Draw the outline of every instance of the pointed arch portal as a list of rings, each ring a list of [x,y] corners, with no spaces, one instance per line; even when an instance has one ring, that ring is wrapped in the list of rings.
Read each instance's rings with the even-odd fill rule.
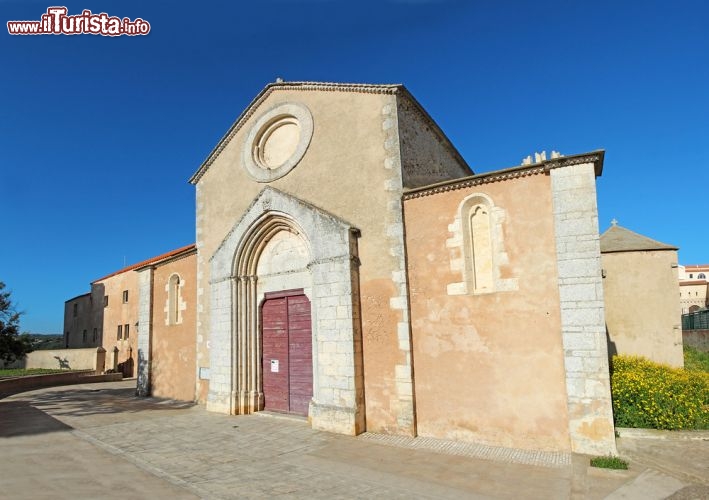
[[[361,332],[358,289],[357,229],[315,207],[267,186],[222,243],[211,259],[210,303],[211,315],[210,362],[211,374],[207,406],[209,410],[239,414],[249,413],[264,409],[264,370],[271,370],[271,361],[279,361],[272,368],[280,370],[280,359],[264,360],[261,309],[265,299],[287,290],[302,289],[302,295],[310,305],[311,341],[312,399],[296,403],[296,412],[307,413],[314,428],[349,434],[357,434],[365,430]],[[295,355],[300,373],[307,373],[307,357],[300,351]],[[302,387],[293,392],[294,398],[304,400]]]

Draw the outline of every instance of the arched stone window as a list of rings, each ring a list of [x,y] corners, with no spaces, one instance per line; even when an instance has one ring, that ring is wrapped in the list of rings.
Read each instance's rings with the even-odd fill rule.
[[[502,225],[506,214],[503,209],[495,206],[491,198],[483,193],[475,193],[466,197],[461,203],[453,223],[449,226],[452,236],[446,243],[451,253],[451,270],[462,272],[463,282],[448,284],[448,294],[453,295],[468,294],[472,295],[485,294],[501,291],[518,290],[517,278],[501,278],[500,267],[508,264],[508,257],[504,250]]]
[[[698,274],[697,278],[700,279],[706,279],[706,275],[703,273],[699,273],[701,274]]]
[[[180,311],[181,309],[181,280],[179,274],[174,274],[170,276],[168,283],[168,305],[167,309],[168,315],[168,324],[173,325],[180,324],[182,319]]]
[[[469,249],[465,264],[467,273],[466,280],[473,293],[488,293],[494,291],[493,280],[493,259],[491,229],[491,220],[490,208],[484,199],[474,199],[475,203],[467,211],[468,241],[464,242]]]

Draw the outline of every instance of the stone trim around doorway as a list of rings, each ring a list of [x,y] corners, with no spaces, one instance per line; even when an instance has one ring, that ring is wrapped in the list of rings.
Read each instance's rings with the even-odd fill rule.
[[[263,409],[262,375],[260,359],[260,332],[257,289],[258,276],[256,270],[260,254],[269,239],[282,230],[295,232],[306,241],[310,255],[308,269],[312,278],[313,395],[309,408],[309,415],[313,428],[352,435],[364,432],[365,425],[361,326],[357,292],[358,286],[357,229],[326,212],[271,187],[266,186],[226,237],[211,259],[210,301],[210,367],[211,375],[207,406],[210,411],[234,414],[251,413]]]

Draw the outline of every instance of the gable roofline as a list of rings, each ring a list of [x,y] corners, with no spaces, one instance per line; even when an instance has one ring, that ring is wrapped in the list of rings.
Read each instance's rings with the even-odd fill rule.
[[[566,156],[545,160],[538,163],[513,167],[440,182],[407,190],[404,191],[403,199],[408,200],[483,184],[546,173],[553,169],[593,162],[596,177],[601,176],[605,154],[605,150],[597,150],[588,153]]]
[[[303,81],[279,81],[269,83],[262,89],[237,118],[190,179],[189,183],[195,185],[205,173],[230,141],[253,115],[259,107],[274,91],[281,90],[348,92],[376,94],[401,94],[410,99],[438,137],[442,140],[460,162],[468,168],[470,168],[457,150],[442,130],[423,107],[402,84],[377,84],[322,82]]]
[[[600,237],[600,251],[602,254],[641,251],[677,251],[678,247],[657,241],[618,225],[614,225],[607,229]]]
[[[120,274],[130,271],[135,270],[159,263],[163,261],[183,255],[196,250],[196,244],[191,244],[145,260],[126,267],[91,282],[91,284],[94,284]]]

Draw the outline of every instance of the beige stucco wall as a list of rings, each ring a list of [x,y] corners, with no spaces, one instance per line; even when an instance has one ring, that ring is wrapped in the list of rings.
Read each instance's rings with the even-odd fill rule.
[[[95,370],[102,371],[104,354],[101,348],[81,348],[76,349],[39,350],[29,353],[22,364],[24,368],[67,369],[74,370]]]
[[[195,400],[195,369],[196,313],[196,252],[185,257],[169,261],[155,267],[153,279],[153,314],[151,374],[151,393],[155,396],[190,401]],[[171,276],[175,273],[179,275],[181,285],[180,296],[180,323],[168,322],[168,283]]]
[[[677,275],[677,252],[671,250],[602,253],[602,264],[605,274],[603,281],[605,302],[606,325],[610,342],[609,353],[628,354],[643,356],[657,362],[683,367],[683,358],[680,303],[680,288]]]
[[[106,368],[110,369],[112,364],[114,349],[118,349],[116,364],[125,363],[132,364],[132,370],[126,370],[125,376],[135,376],[136,372],[137,339],[138,331],[136,324],[138,320],[138,277],[136,272],[130,270],[92,283],[92,289],[100,290],[103,286],[103,293],[108,296],[108,305],[103,308],[102,346],[106,351]],[[125,332],[122,340],[117,340],[117,326],[130,324],[129,338],[125,340]],[[124,289],[129,291],[128,302],[124,304],[122,298]],[[101,298],[96,307],[100,307],[104,304]]]
[[[541,174],[405,200],[406,241],[409,271],[417,420],[418,435],[540,450],[570,450],[565,382],[551,189],[549,176]],[[500,266],[500,280],[512,280],[511,290],[479,295],[448,295],[448,284],[462,282],[461,271],[451,271],[451,261],[462,256],[452,254],[447,241],[451,236],[450,227],[464,198],[473,193],[481,193],[490,197],[496,207],[505,211],[501,237],[508,263]]]
[[[367,426],[368,430],[413,433],[413,413],[405,303],[405,286],[393,279],[393,273],[403,276],[403,247],[400,200],[402,186],[395,95],[357,92],[325,92],[294,90],[280,90],[271,93],[225,147],[197,184],[198,309],[197,324],[197,369],[209,366],[209,259],[261,190],[267,185],[298,198],[347,222],[361,231],[358,245],[361,309]],[[270,183],[260,183],[253,180],[242,167],[242,149],[251,124],[263,112],[279,104],[293,101],[306,105],[312,114],[314,130],[310,144],[302,160],[290,173]],[[205,400],[208,382],[199,380],[197,393],[201,402]],[[394,250],[398,238],[400,251]]]
[[[274,92],[268,101],[261,106],[264,110],[283,102],[296,101],[305,104],[313,114],[314,130],[309,148],[301,162],[286,176],[268,184],[255,182],[241,167],[241,152],[249,126],[245,125],[235,136],[201,179],[197,187],[197,238],[200,278],[198,296],[199,303],[197,349],[197,366],[208,366],[209,316],[209,260],[223,239],[263,188],[269,185],[337,215],[362,230],[362,237],[359,243],[363,302],[363,325],[377,324],[377,338],[365,337],[365,351],[369,351],[373,374],[367,379],[379,381],[376,386],[366,387],[366,395],[375,398],[392,389],[387,383],[393,379],[393,362],[377,343],[380,338],[395,342],[391,337],[395,332],[391,320],[384,322],[372,311],[368,304],[388,304],[393,290],[381,286],[380,281],[389,281],[390,259],[382,243],[385,227],[381,214],[385,210],[387,193],[384,189],[385,172],[382,166],[384,137],[381,126],[381,108],[393,98],[389,96],[340,93],[322,95],[315,92]],[[386,420],[386,403],[376,405],[372,399],[366,406],[385,408],[380,415],[372,420],[372,425],[386,426],[394,420]],[[205,396],[204,388],[199,388],[200,397]]]

